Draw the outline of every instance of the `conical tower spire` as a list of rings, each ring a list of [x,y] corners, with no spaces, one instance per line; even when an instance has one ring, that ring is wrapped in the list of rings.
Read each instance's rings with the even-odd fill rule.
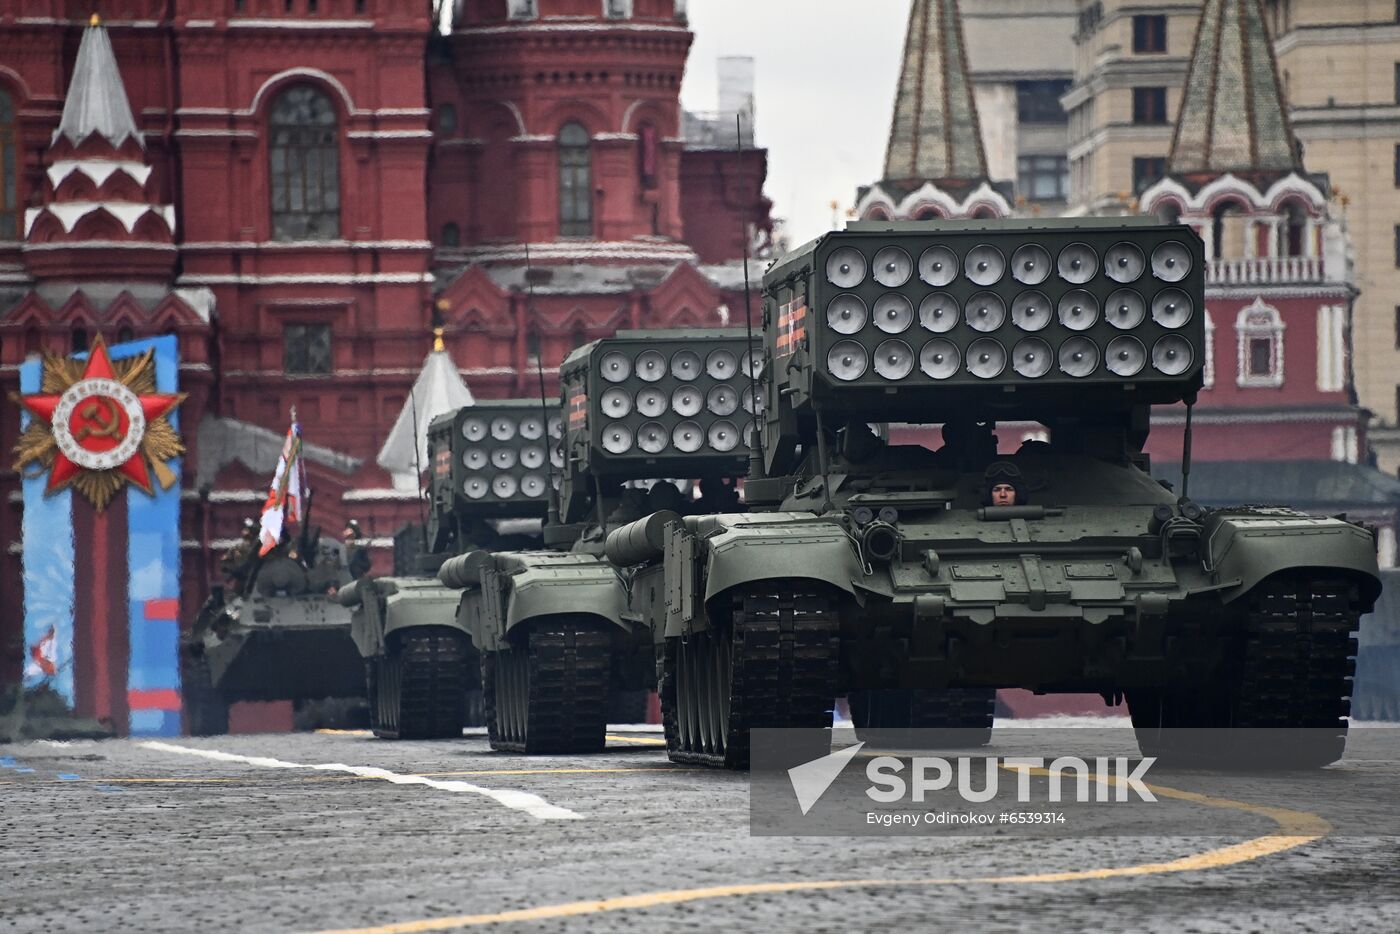
[[[983,179],[987,176],[986,161],[968,67],[966,46],[958,0],[913,0],[911,10],[884,174],[886,181],[930,181]]]
[[[44,157],[46,182],[40,205],[25,210],[25,261],[29,273],[39,279],[87,280],[117,277],[169,282],[176,262],[174,206],[163,203],[125,92],[109,38],[95,15],[82,39],[60,124]]]
[[[116,148],[120,148],[126,140],[130,139],[143,146],[124,87],[110,40],[98,16],[94,14],[82,38],[59,126],[55,132],[54,142],[62,135],[76,148],[95,133]]]
[[[1170,175],[1241,173],[1286,173],[1302,169],[1277,72],[1277,64],[1259,0],[1205,0],[1169,158]]]

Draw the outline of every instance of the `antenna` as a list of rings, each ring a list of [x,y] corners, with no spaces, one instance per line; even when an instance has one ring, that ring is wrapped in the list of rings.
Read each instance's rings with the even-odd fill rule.
[[[541,411],[546,448],[546,471],[548,511],[547,522],[552,525],[559,523],[559,503],[554,484],[553,461],[550,445],[548,399],[543,373],[542,347],[537,332],[532,335],[534,340]],[[529,244],[525,243],[527,299],[527,308],[533,319],[534,313],[534,286]],[[564,441],[561,436],[560,446]]]
[[[749,262],[749,241],[747,220],[742,202],[739,207],[739,216],[743,254],[744,304],[747,345],[744,361],[748,371],[754,410],[752,414],[753,438],[750,453],[750,476],[756,476],[754,457],[756,453],[759,465],[764,463],[762,432],[758,412],[759,393],[757,371],[753,361],[753,355],[755,350],[751,310],[751,292]],[[743,142],[742,135],[742,113],[736,112],[736,179],[742,171]]]
[[[412,423],[414,459],[415,463],[415,481],[417,488],[417,501],[420,518],[420,527],[424,554],[428,554],[429,546],[427,534],[427,518],[424,502],[424,493],[422,485],[422,472],[419,437],[419,422],[416,404],[416,391],[417,387],[416,383],[410,389],[410,400]]]

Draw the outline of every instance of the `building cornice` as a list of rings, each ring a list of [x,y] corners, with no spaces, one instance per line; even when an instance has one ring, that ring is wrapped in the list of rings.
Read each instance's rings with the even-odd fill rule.
[[[1382,42],[1400,42],[1400,24],[1392,20],[1379,22],[1356,24],[1336,24],[1298,25],[1279,36],[1274,45],[1276,55],[1281,56],[1302,47],[1348,45],[1373,47]]]

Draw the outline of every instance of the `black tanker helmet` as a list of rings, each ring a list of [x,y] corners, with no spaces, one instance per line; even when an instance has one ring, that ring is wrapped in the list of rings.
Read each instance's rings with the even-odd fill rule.
[[[1019,468],[1012,462],[1003,460],[998,460],[989,465],[984,473],[984,505],[992,505],[992,491],[998,484],[1010,484],[1016,493],[1016,505],[1027,505],[1027,492],[1022,474]]]

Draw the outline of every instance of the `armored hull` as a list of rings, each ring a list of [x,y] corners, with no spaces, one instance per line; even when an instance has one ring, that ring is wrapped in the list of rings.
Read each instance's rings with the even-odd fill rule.
[[[182,640],[182,688],[191,732],[197,735],[227,732],[229,704],[241,701],[316,701],[332,698],[358,698],[363,696],[362,665],[351,637],[351,612],[323,592],[336,584],[336,572],[323,568],[309,574],[291,559],[273,557],[260,572],[252,592],[224,603],[220,593],[206,602],[189,633]]]

